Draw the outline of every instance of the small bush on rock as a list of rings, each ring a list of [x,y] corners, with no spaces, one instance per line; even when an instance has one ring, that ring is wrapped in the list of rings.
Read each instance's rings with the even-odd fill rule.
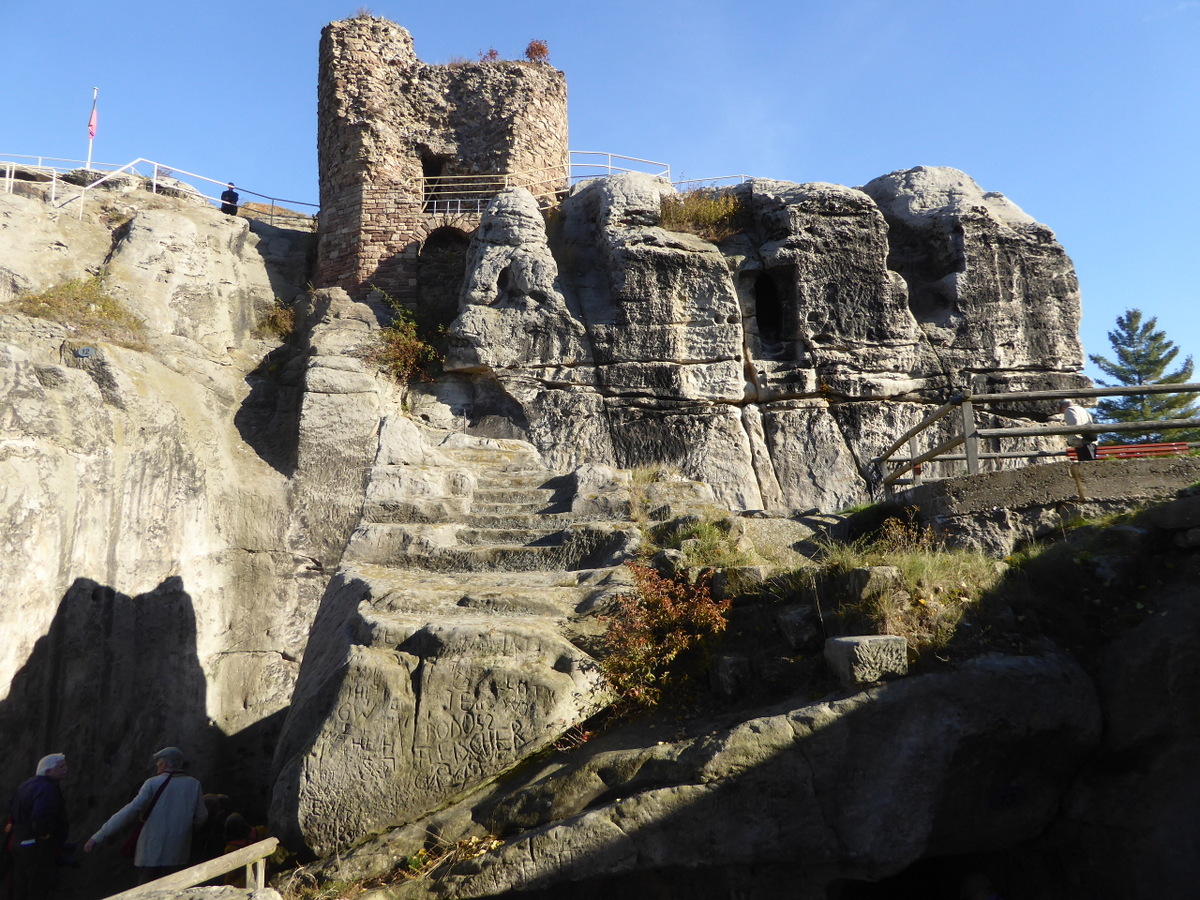
[[[627,563],[633,575],[637,590],[617,598],[614,611],[603,619],[608,623],[603,644],[607,653],[601,663],[602,670],[620,697],[619,704],[629,707],[648,707],[657,705],[667,688],[678,688],[701,670],[706,642],[726,629],[729,600],[717,601],[712,598],[707,575],[694,584],[662,576],[649,567],[635,563]]]
[[[547,42],[543,40],[534,39],[530,41],[525,50],[525,56],[528,61],[533,62],[547,62],[549,54]]]
[[[371,286],[381,294],[393,313],[392,321],[380,331],[380,344],[367,358],[393,377],[401,387],[406,397],[409,386],[417,381],[431,381],[430,369],[442,358],[435,347],[422,335],[412,312],[397,303],[384,290]]]

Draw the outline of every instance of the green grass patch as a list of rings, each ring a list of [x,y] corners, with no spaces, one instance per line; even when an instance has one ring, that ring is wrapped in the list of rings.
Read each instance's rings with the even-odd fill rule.
[[[685,566],[689,568],[711,568],[718,569],[752,565],[762,562],[756,554],[739,546],[738,542],[731,532],[731,518],[717,514],[711,517],[691,516],[665,523],[650,530],[650,538],[658,547],[680,551],[683,555]]]
[[[903,636],[916,655],[945,648],[955,636],[962,619],[1001,582],[1007,566],[981,552],[944,547],[929,530],[908,517],[895,517],[884,520],[871,536],[848,542],[828,541],[824,543],[816,566],[792,572],[792,583],[807,587],[829,614],[836,616],[843,631],[850,633],[874,633]],[[844,587],[852,570],[874,567],[893,567],[899,574],[896,584],[865,596],[854,596]]]

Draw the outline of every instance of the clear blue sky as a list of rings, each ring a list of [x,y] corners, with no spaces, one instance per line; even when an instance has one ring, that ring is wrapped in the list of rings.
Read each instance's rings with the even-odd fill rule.
[[[1085,351],[1111,354],[1106,333],[1127,306],[1152,314],[1184,352],[1200,354],[1200,305],[1194,268],[1200,242],[1193,178],[1200,144],[1200,3],[1181,0],[673,0],[580,4],[558,0],[422,3],[376,0],[366,7],[410,29],[420,58],[437,63],[495,48],[506,58],[518,58],[531,37],[548,41],[551,62],[568,75],[572,149],[609,151],[669,162],[676,177],[697,178],[737,173],[856,186],[886,172],[923,164],[962,168],[986,190],[1000,191],[1054,231],[1077,266],[1083,293]],[[120,164],[141,156],[277,197],[316,202],[315,101],[319,32],[326,22],[355,14],[360,4],[312,0],[209,0],[203,3],[43,1],[6,3],[0,33],[0,153],[85,158],[92,86],[101,88],[95,160]]]

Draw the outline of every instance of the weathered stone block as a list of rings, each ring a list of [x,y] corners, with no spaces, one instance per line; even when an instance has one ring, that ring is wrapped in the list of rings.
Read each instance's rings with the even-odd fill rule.
[[[863,636],[837,637],[826,639],[824,654],[826,662],[844,688],[850,688],[878,681],[889,675],[907,675],[907,642],[903,637],[891,635],[868,635]]]

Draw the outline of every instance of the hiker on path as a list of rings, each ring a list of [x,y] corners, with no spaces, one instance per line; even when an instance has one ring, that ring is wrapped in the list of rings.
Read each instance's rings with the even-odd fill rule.
[[[1087,410],[1068,399],[1062,399],[1059,404],[1059,409],[1064,417],[1064,423],[1069,426],[1094,424],[1093,418]],[[1078,461],[1093,461],[1097,459],[1097,445],[1094,434],[1085,433],[1067,438],[1069,446],[1076,448]]]
[[[184,868],[188,864],[193,830],[202,826],[208,817],[200,782],[183,772],[184,758],[182,751],[175,747],[166,747],[153,755],[156,774],[144,782],[135,798],[111,817],[84,845],[84,851],[90,853],[96,846],[138,819],[142,821],[133,855],[135,867],[139,869],[139,885]]]
[[[13,796],[11,807],[11,837],[14,900],[43,900],[53,896],[58,884],[58,866],[64,864],[68,823],[65,802],[59,783],[67,776],[67,763],[64,754],[53,753],[45,756],[37,763],[35,775],[21,784]]]

